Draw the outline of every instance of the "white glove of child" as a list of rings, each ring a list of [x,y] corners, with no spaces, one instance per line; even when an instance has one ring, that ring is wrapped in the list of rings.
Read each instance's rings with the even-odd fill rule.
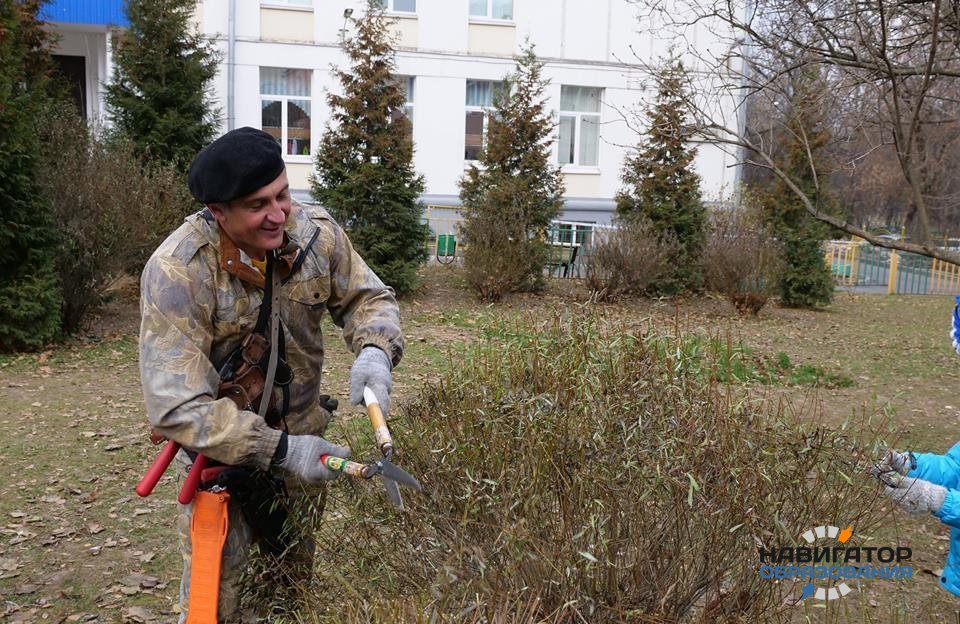
[[[925,512],[934,513],[938,512],[943,504],[948,490],[943,487],[921,479],[900,476],[890,480],[884,479],[884,493],[892,499],[899,507],[912,514],[920,514]]]

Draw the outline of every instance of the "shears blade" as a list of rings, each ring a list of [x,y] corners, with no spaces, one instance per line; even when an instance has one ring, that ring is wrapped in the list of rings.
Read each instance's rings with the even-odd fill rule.
[[[385,482],[389,480],[401,485],[412,488],[417,491],[422,491],[422,487],[419,481],[409,473],[400,468],[386,459],[382,459],[375,463],[380,467],[380,475],[384,478]]]

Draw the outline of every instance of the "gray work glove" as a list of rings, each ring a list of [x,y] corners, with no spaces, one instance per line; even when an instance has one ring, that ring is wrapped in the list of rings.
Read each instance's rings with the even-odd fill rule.
[[[906,511],[913,514],[920,514],[925,512],[936,513],[941,509],[948,491],[946,488],[921,479],[893,475],[889,478],[884,480],[884,493],[888,496],[899,506]]]
[[[916,462],[911,453],[907,452],[903,452],[891,449],[887,449],[883,457],[876,464],[872,470],[873,475],[878,478],[883,474],[891,472],[895,472],[901,475],[905,476],[908,472],[916,467]]]
[[[368,385],[376,396],[384,415],[389,414],[390,400],[390,393],[392,389],[391,363],[389,358],[383,350],[372,346],[366,346],[361,351],[350,370],[350,404],[359,405],[363,400],[363,388]]]
[[[327,454],[344,458],[349,457],[350,449],[330,442],[321,437],[312,435],[288,435],[287,440],[288,447],[286,455],[277,465],[289,473],[296,475],[308,483],[317,483],[334,479],[339,476],[339,472],[331,470],[319,462],[321,455]]]

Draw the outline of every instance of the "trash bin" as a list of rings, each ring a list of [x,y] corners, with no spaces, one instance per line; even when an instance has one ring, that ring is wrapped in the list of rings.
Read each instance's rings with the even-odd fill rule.
[[[456,245],[455,235],[451,234],[441,234],[437,236],[437,257],[451,257],[455,255]]]

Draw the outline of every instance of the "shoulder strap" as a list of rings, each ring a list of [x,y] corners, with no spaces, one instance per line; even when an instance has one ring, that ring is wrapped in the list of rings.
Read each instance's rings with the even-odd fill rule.
[[[269,338],[270,354],[265,379],[264,388],[259,409],[259,416],[265,419],[273,389],[279,357],[279,345],[278,336],[280,329],[279,299],[280,293],[277,272],[275,268],[275,251],[270,251],[267,255],[267,273],[265,281],[266,286],[260,312],[256,332],[259,328],[261,320],[265,320],[264,316],[269,315],[270,333]],[[265,307],[267,312],[264,314]]]

